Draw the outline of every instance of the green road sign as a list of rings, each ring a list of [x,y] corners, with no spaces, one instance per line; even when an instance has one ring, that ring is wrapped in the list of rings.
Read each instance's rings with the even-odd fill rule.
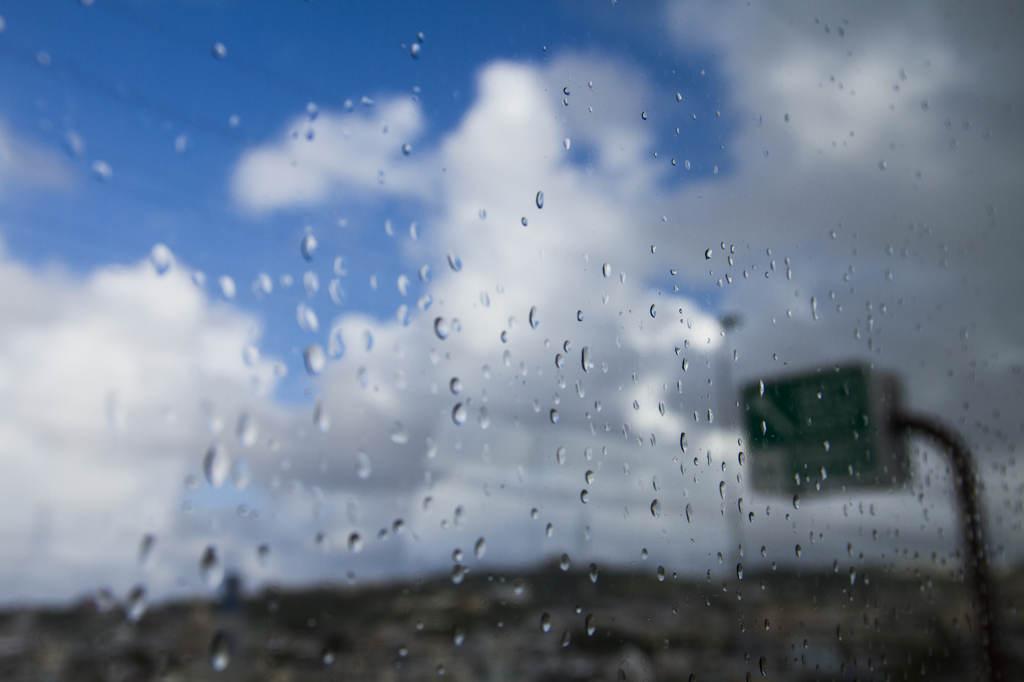
[[[907,458],[901,440],[890,436],[887,428],[888,416],[898,410],[898,384],[892,375],[874,372],[861,364],[824,369],[801,375],[749,384],[743,389],[740,403],[748,438],[754,487],[761,490],[794,493],[838,491],[856,488],[889,488],[905,481],[907,471]]]

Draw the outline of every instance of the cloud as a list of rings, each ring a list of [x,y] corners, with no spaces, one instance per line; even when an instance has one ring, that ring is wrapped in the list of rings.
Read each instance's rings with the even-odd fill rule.
[[[256,339],[257,320],[209,300],[182,268],[172,268],[161,276],[148,261],[128,267],[103,267],[82,280],[54,269],[40,271],[21,265],[4,255],[0,259],[3,328],[0,332],[0,458],[8,475],[3,478],[3,494],[13,512],[4,516],[0,525],[5,567],[2,576],[9,598],[68,597],[88,588],[137,580],[134,551],[144,532],[160,533],[174,524],[181,483],[189,470],[194,471],[210,441],[199,410],[204,401],[239,405],[253,402],[250,385],[272,386],[276,378],[270,360],[245,365],[241,349]]]
[[[372,196],[409,195],[422,199],[430,194],[428,160],[407,159],[402,147],[417,141],[423,126],[419,104],[407,98],[391,98],[357,113],[339,113],[325,112],[316,116],[298,116],[289,121],[281,141],[246,152],[240,160],[231,181],[232,196],[240,206],[254,212],[316,204],[338,195],[357,199],[367,192]]]

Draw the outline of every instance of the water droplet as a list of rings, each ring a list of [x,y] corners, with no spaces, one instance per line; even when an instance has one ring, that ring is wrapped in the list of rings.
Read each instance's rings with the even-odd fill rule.
[[[458,426],[464,425],[468,417],[468,411],[465,405],[460,402],[455,405],[452,412],[452,418],[454,423]]]
[[[462,262],[460,258],[450,250],[447,255],[447,260],[450,267],[454,272],[459,272],[462,268]]]
[[[314,426],[319,433],[327,433],[330,428],[330,417],[328,411],[324,408],[320,399],[317,399],[314,408],[312,417]]]
[[[224,568],[218,557],[217,551],[215,547],[211,545],[206,547],[199,563],[199,573],[205,585],[212,589],[216,589],[222,583],[224,576]]]
[[[152,534],[148,533],[143,536],[138,549],[138,560],[139,564],[145,566],[148,562],[156,542],[156,537]]]
[[[656,518],[660,516],[661,511],[661,507],[660,503],[658,499],[654,499],[651,504],[650,508],[652,515]]]
[[[594,479],[594,471],[590,470],[588,470],[585,474],[585,478],[587,485],[592,484],[592,483]]]
[[[394,443],[401,445],[408,443],[409,435],[401,421],[395,421],[392,429],[389,434],[390,440]]]
[[[453,395],[459,395],[462,391],[462,384],[461,380],[457,377],[453,377],[450,381],[449,386],[450,390]]]
[[[333,645],[329,644],[324,646],[321,652],[321,660],[324,666],[330,666],[336,661],[336,654]]]
[[[539,325],[539,319],[536,306],[530,308],[528,319],[531,328],[536,329]]]
[[[208,449],[203,460],[203,469],[204,475],[209,484],[214,488],[220,488],[226,480],[231,468],[231,459],[226,449],[221,444],[215,444]]]
[[[434,322],[434,330],[437,337],[441,340],[447,339],[450,333],[450,325],[443,317],[437,317]]]
[[[212,670],[216,672],[222,672],[228,668],[230,664],[234,646],[233,640],[229,634],[223,630],[218,630],[213,636],[210,646],[210,655],[209,659]]]
[[[887,163],[885,159],[881,159],[883,160],[880,160],[878,166],[880,170],[885,171],[887,168]]]
[[[219,285],[222,295],[225,299],[230,300],[235,297],[237,290],[236,284],[230,276],[222,275],[218,280]]]
[[[215,42],[211,47],[211,52],[214,57],[218,59],[222,59],[226,58],[227,54],[227,50],[224,44],[220,42]]]
[[[645,119],[646,121],[648,117],[647,112],[646,110],[641,113],[641,116],[644,121]]]
[[[566,137],[563,141],[564,148],[567,150],[571,149],[570,148],[571,142],[570,138]]]
[[[681,365],[681,367],[683,371],[687,371],[688,369],[689,363],[687,358],[683,358]]]
[[[474,554],[477,559],[482,559],[486,552],[486,543],[485,538],[481,536],[476,542],[474,546]]]
[[[569,630],[565,630],[561,639],[561,647],[566,648],[571,644],[571,634]]]
[[[353,531],[350,535],[347,542],[349,551],[353,553],[360,553],[363,548],[363,542],[359,533]]]
[[[662,400],[659,404],[658,409],[661,416],[664,416],[666,411],[666,406],[665,404]]]
[[[587,504],[589,500],[589,491],[585,489],[583,489],[580,495],[580,499],[583,504]]]
[[[795,552],[797,557],[800,558],[802,555],[802,548],[800,544],[795,545]]]
[[[369,455],[364,451],[360,450],[357,454],[357,461],[355,466],[357,475],[361,480],[366,480],[372,475],[372,464]]]
[[[538,191],[535,198],[535,202],[538,209],[542,209],[544,205],[544,195],[543,191]]]
[[[410,49],[410,56],[414,59],[418,59],[419,54],[421,50],[421,45],[418,43],[413,43]]]
[[[151,248],[150,259],[157,274],[162,275],[166,273],[173,263],[173,254],[169,248],[164,243],[157,243]]]
[[[688,523],[692,523],[691,514],[692,516],[692,508],[691,504],[688,503],[685,508],[685,512],[686,518]]]
[[[543,633],[549,633],[552,627],[550,614],[545,612],[541,617],[540,626]]]
[[[300,246],[300,251],[304,259],[308,261],[312,260],[315,251],[316,251],[318,244],[316,238],[311,234],[306,234],[301,241]]]
[[[577,313],[577,320],[581,322],[584,320],[584,314],[582,310],[578,310]]]
[[[553,536],[553,528],[554,528],[552,523],[548,523],[546,526],[545,531],[547,537],[549,538]]]
[[[691,167],[691,165],[689,160],[684,160],[684,166],[688,171]]]
[[[126,620],[131,623],[137,623],[144,615],[148,609],[148,605],[145,587],[141,585],[136,585],[130,592],[127,597],[125,606],[126,614]],[[98,602],[102,604],[106,602],[102,591]],[[114,602],[113,595],[110,595],[110,602]]]
[[[657,314],[656,305],[652,304],[649,311],[652,318],[655,318]]]
[[[525,581],[521,578],[516,578],[513,583],[513,590],[515,596],[520,596],[524,593],[525,589]]]
[[[664,582],[666,575],[666,569],[662,566],[660,564],[657,570],[657,575],[659,582]]]
[[[595,563],[591,563],[589,569],[589,575],[592,582],[596,584],[598,579],[599,571],[598,567]]]
[[[799,509],[800,502],[800,498],[799,495],[794,495],[793,498],[793,505],[794,509]]]
[[[589,347],[583,346],[581,353],[581,361],[582,367],[585,372],[589,372],[594,366],[594,364],[591,358]]]
[[[304,351],[303,356],[307,373],[311,376],[319,375],[323,370],[326,364],[326,355],[322,347],[318,344],[310,344]]]
[[[709,260],[713,257],[713,250],[709,248],[705,252],[705,258]]]
[[[560,354],[556,354],[555,363],[557,368],[562,368],[564,365],[564,357],[563,355],[559,353]]]
[[[557,424],[559,420],[559,414],[557,409],[551,409],[549,417],[552,424]]]
[[[642,548],[641,555],[641,559],[645,561],[647,560],[649,556],[649,552],[646,548]]]
[[[460,625],[456,625],[453,630],[452,639],[454,646],[458,647],[462,645],[465,640],[466,634],[465,629]]]
[[[686,437],[685,432],[681,432],[679,441],[681,450],[685,454],[687,450],[685,437]]]
[[[719,486],[719,490],[721,499],[724,499],[725,495],[725,485],[724,481],[721,481]]]
[[[604,277],[610,277],[611,273],[611,267],[609,263],[604,263],[602,267],[602,273]]]
[[[767,659],[765,656],[761,656],[759,660],[759,668],[761,675],[767,677]]]
[[[236,438],[240,446],[247,449],[256,443],[258,436],[258,428],[255,419],[246,413],[242,413],[239,417],[236,427]]]
[[[737,576],[738,579],[741,580],[743,579],[743,567],[742,563],[738,563],[736,568]]]
[[[567,572],[571,566],[570,558],[567,554],[563,553],[561,556],[559,566],[563,572]]]

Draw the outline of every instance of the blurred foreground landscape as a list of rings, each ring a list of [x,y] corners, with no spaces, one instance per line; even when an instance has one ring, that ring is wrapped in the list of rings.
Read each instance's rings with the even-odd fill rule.
[[[240,578],[228,575],[218,600],[177,601],[131,610],[98,598],[64,609],[8,609],[0,614],[0,678],[7,680],[276,680],[640,680],[963,680],[976,678],[978,654],[967,590],[945,570],[870,569],[853,573],[846,567],[823,573],[771,572],[745,576],[727,565],[697,583],[655,570],[629,574],[554,566],[519,576],[462,572],[392,584],[328,586],[298,591],[268,589],[257,595],[245,595]],[[1013,671],[1024,663],[1023,571],[998,578],[1002,641]]]

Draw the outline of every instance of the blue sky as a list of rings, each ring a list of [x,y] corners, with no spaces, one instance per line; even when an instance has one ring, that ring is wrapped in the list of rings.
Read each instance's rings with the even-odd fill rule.
[[[248,3],[103,0],[87,6],[66,0],[0,4],[8,28],[0,37],[0,76],[11,94],[0,107],[0,115],[16,134],[63,155],[76,174],[72,191],[41,190],[7,198],[0,208],[8,252],[27,263],[57,263],[79,274],[103,264],[135,262],[157,242],[166,243],[182,262],[207,274],[211,288],[220,274],[232,275],[240,291],[236,304],[267,316],[263,352],[286,356],[305,341],[291,321],[295,296],[277,296],[258,304],[248,287],[258,272],[291,273],[299,290],[305,266],[296,246],[309,225],[321,246],[311,266],[326,290],[334,255],[343,255],[347,271],[345,308],[388,319],[402,300],[392,283],[408,265],[382,226],[389,218],[401,235],[414,220],[426,231],[433,230],[431,211],[416,200],[362,198],[353,194],[300,210],[284,208],[255,215],[239,207],[229,196],[228,181],[242,152],[280,134],[286,122],[314,102],[321,111],[343,112],[348,101],[360,116],[363,97],[417,96],[425,122],[411,154],[433,147],[456,126],[477,95],[475,80],[482,65],[501,58],[540,66],[555,55],[593,55],[634,65],[656,98],[634,103],[637,118],[646,112],[663,163],[677,156],[679,165],[659,180],[667,188],[729,169],[729,114],[718,116],[726,83],[711,52],[672,47],[653,4],[500,3],[483,10],[473,2],[444,9],[399,3],[386,7],[328,2]],[[578,142],[567,157],[582,168],[593,150]],[[96,159],[109,163],[114,176],[99,182],[89,169]],[[424,36],[417,60],[409,54],[420,33]],[[223,60],[212,55],[215,42],[228,50]],[[85,149],[76,155],[68,136],[76,136]],[[288,389],[302,374],[293,372],[282,388]],[[376,293],[368,286],[371,274],[381,282]],[[565,81],[570,93],[586,83]],[[693,169],[683,170],[683,158],[694,158]],[[552,89],[554,100],[574,98]],[[185,145],[183,153],[175,152],[180,135]]]

